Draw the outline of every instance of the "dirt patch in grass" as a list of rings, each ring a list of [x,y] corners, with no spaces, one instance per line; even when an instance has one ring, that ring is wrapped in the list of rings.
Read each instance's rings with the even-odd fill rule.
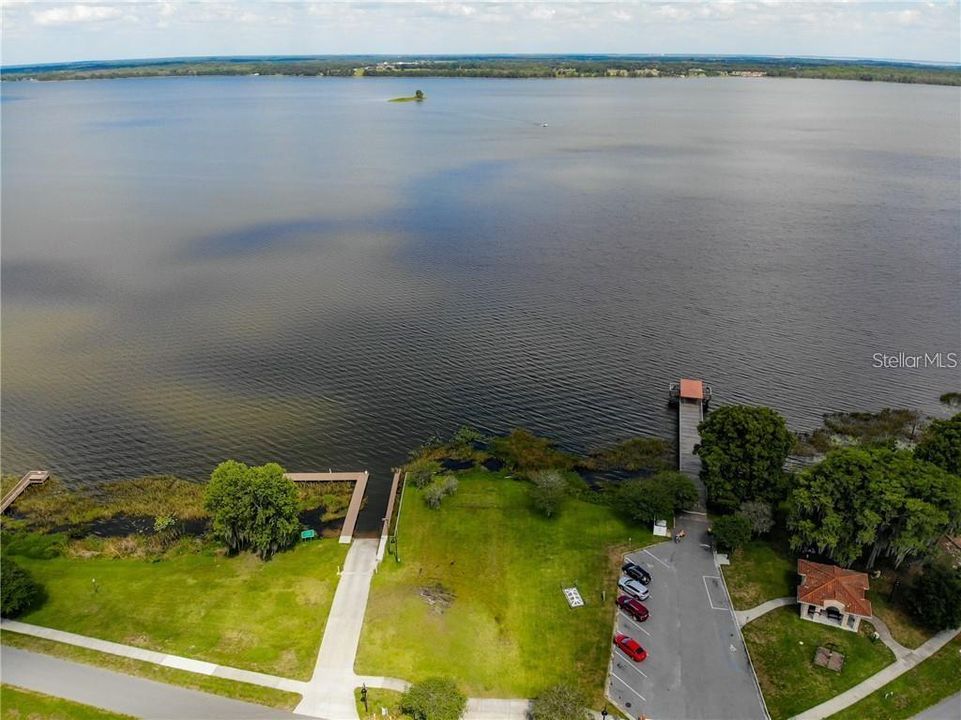
[[[430,607],[436,612],[442,614],[453,604],[456,596],[454,592],[439,583],[428,586],[420,587],[419,594]]]

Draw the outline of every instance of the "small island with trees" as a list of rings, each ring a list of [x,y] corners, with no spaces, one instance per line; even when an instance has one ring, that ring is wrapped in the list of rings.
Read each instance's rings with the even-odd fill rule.
[[[417,89],[413,96],[398,97],[390,99],[389,102],[397,103],[414,102],[422,102],[425,98],[423,91]]]

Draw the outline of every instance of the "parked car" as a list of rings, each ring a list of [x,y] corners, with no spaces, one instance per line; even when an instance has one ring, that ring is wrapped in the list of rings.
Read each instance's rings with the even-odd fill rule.
[[[648,587],[652,581],[652,577],[646,569],[635,563],[628,561],[622,567],[622,572],[627,575],[639,581]]]
[[[626,575],[622,575],[618,582],[618,587],[626,593],[640,600],[646,600],[649,596],[649,589],[642,583]]]
[[[649,617],[649,611],[640,601],[635,598],[628,595],[622,595],[617,598],[616,603],[622,610],[636,621],[641,622],[646,621]]]
[[[643,662],[647,657],[647,651],[642,647],[638,641],[624,634],[615,634],[613,643],[620,649],[631,659],[636,662]]]

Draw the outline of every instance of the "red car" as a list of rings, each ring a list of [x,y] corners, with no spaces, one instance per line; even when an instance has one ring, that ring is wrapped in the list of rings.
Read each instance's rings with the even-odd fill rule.
[[[622,595],[617,598],[616,602],[619,607],[636,621],[641,622],[646,621],[649,617],[649,611],[639,600],[627,595]]]
[[[636,662],[643,662],[647,657],[647,652],[636,640],[624,634],[615,634],[613,642],[619,648],[629,657]]]

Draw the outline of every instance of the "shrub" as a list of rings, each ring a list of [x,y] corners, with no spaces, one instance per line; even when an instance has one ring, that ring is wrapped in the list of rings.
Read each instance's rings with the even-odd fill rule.
[[[668,469],[671,463],[671,449],[670,444],[659,438],[633,438],[591,454],[589,463],[599,470],[620,469],[635,473]]]
[[[165,531],[174,526],[176,522],[176,518],[171,515],[158,515],[154,520],[153,528],[155,532],[160,533]]]
[[[453,680],[445,678],[430,678],[418,683],[414,683],[403,695],[401,699],[401,709],[415,720],[460,720],[466,710],[467,698],[459,689]]]
[[[0,615],[9,618],[14,618],[42,603],[45,598],[44,588],[24,569],[12,560],[5,557],[0,565]]]
[[[457,478],[452,475],[448,475],[438,482],[444,496],[449,496],[454,494],[458,490],[459,484]]]
[[[717,546],[732,551],[748,543],[751,538],[751,525],[748,519],[740,515],[729,515],[719,517],[713,522],[712,531]]]
[[[513,470],[525,473],[533,472],[538,470],[555,469],[564,470],[573,468],[574,457],[555,448],[551,440],[537,436],[525,429],[519,428],[512,431],[508,436],[494,438],[490,444],[490,452]]]
[[[432,460],[420,459],[409,463],[407,467],[408,478],[417,488],[422,489],[428,486],[432,481],[434,476],[442,471],[442,466],[437,462]]]
[[[588,702],[586,696],[571,684],[559,684],[546,689],[531,702],[529,713],[530,720],[589,720],[590,716],[586,709]]]
[[[909,600],[914,610],[926,625],[935,630],[940,630],[958,627],[961,623],[961,571],[939,563],[927,566],[924,572],[911,588]]]
[[[531,477],[532,485],[530,492],[530,498],[535,508],[549,518],[553,516],[560,508],[566,498],[568,491],[567,482],[560,472],[552,470],[534,472]]]
[[[773,528],[774,524],[772,509],[770,504],[762,501],[746,501],[741,504],[737,514],[747,519],[751,527],[751,531],[753,535],[762,535],[767,533]]]
[[[668,518],[676,513],[694,506],[698,500],[698,492],[692,481],[684,475],[674,471],[665,471],[650,477],[625,481],[615,491],[613,497],[617,507],[634,520],[645,523]]]
[[[433,483],[423,490],[423,496],[424,500],[430,509],[438,509],[440,506],[445,493],[443,487],[437,483]]]

